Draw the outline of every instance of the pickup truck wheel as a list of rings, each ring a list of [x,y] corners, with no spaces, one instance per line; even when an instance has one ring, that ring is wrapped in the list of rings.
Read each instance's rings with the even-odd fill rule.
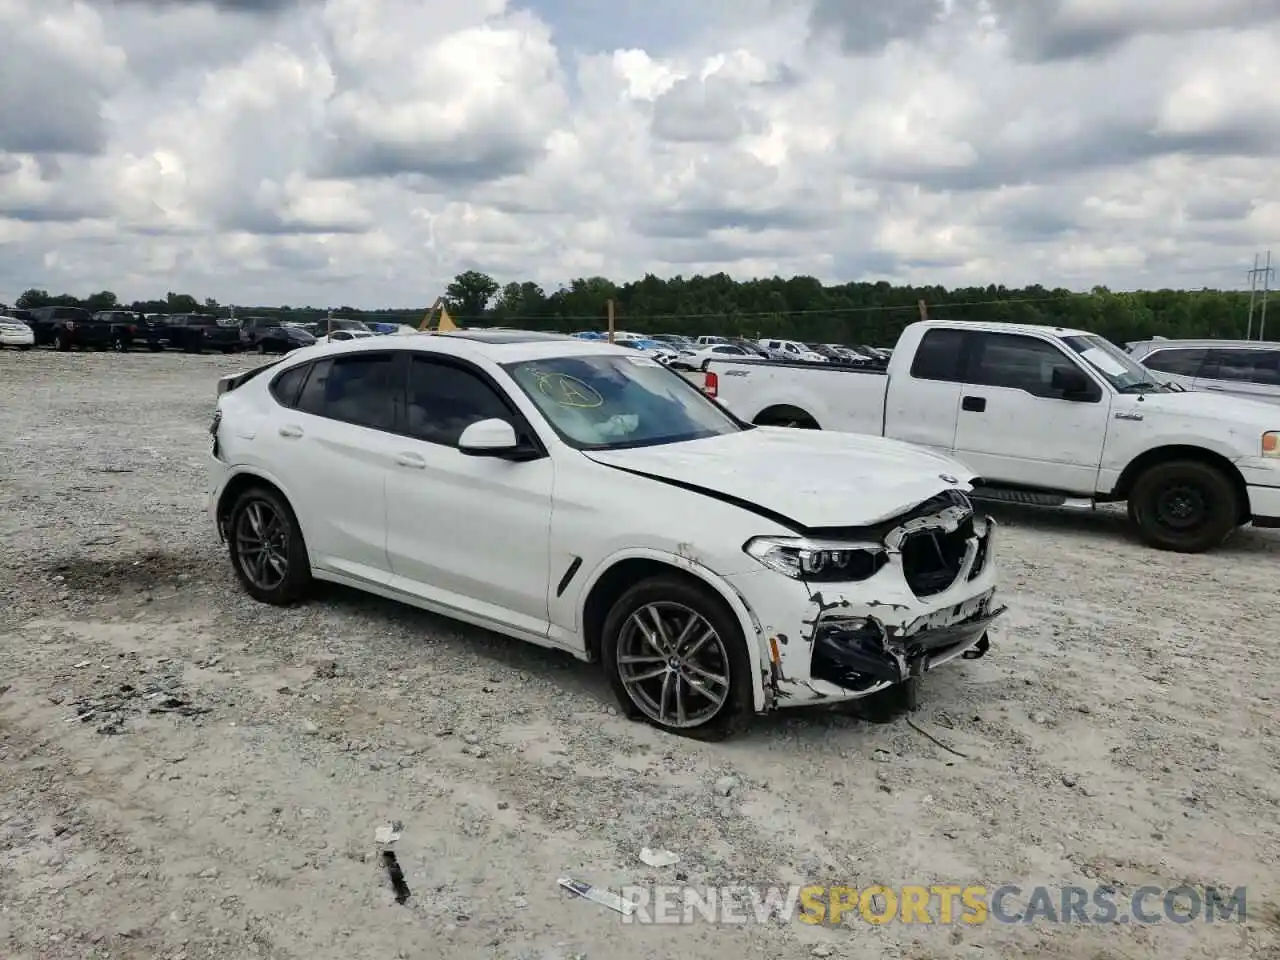
[[[112,341],[112,349],[116,352],[128,352],[129,346],[122,337],[116,336]]]
[[[1128,500],[1128,514],[1144,541],[1155,548],[1186,553],[1200,553],[1220,546],[1236,527],[1240,508],[1237,490],[1231,480],[1215,467],[1198,460],[1161,462],[1147,469],[1135,481]]]
[[[58,335],[56,342],[56,350],[63,352],[68,352],[71,348],[71,339],[69,335],[63,333]]]
[[[804,411],[793,407],[775,407],[767,409],[759,414],[753,422],[759,426],[773,426],[815,430],[820,429],[819,424],[808,414]]]
[[[304,596],[311,583],[309,557],[296,516],[281,496],[264,487],[255,487],[243,492],[232,508],[227,526],[230,557],[237,577],[248,594],[260,602],[281,606],[293,604]]]
[[[746,727],[753,714],[750,666],[741,629],[728,606],[709,589],[678,576],[660,575],[637,583],[616,602],[607,615],[603,629],[602,658],[612,687],[625,713],[670,733],[705,740],[722,740]]]

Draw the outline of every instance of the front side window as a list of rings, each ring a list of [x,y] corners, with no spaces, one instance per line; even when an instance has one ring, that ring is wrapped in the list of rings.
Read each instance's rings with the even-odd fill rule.
[[[407,429],[411,436],[429,442],[456,447],[462,432],[472,424],[489,419],[514,420],[511,408],[485,380],[473,372],[454,365],[414,356],[411,366],[407,407]]]
[[[395,402],[399,387],[394,381],[395,355],[378,353],[335,358],[317,363],[303,390],[297,409],[316,415],[374,429],[390,430],[394,427]]]
[[[1143,359],[1143,365],[1154,371],[1191,377],[1197,377],[1207,353],[1203,348],[1158,349]]]
[[[1147,368],[1137,362],[1128,354],[1104,338],[1096,335],[1069,335],[1062,338],[1064,343],[1085,361],[1092,370],[1104,378],[1120,393],[1167,392],[1171,389],[1155,381],[1151,376]]]
[[[744,428],[680,375],[649,358],[606,355],[588,355],[509,363],[504,367],[556,431],[569,444],[580,449],[614,449],[688,441],[738,432]]]
[[[975,355],[971,358],[970,375],[966,380],[977,385],[1023,390],[1033,396],[1052,399],[1061,399],[1063,391],[1053,385],[1053,373],[1058,368],[1078,369],[1057,346],[1051,343],[1027,336],[1006,334],[981,334],[977,337]]]

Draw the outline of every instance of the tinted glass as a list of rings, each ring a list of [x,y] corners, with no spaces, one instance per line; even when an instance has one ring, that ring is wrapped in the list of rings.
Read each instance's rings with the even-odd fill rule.
[[[1199,373],[1201,378],[1267,385],[1280,385],[1280,372],[1276,369],[1280,352],[1268,350],[1232,349],[1210,349]]]
[[[1031,337],[1007,334],[980,334],[976,339],[976,351],[971,361],[968,382],[980,385],[1024,390],[1033,396],[1058,399],[1062,398],[1062,391],[1051,384],[1055,369],[1079,370],[1060,349],[1051,343]]]
[[[287,407],[294,406],[310,368],[309,364],[302,364],[283,373],[274,381],[270,388],[272,393],[281,404]]]
[[[956,382],[961,380],[961,355],[966,331],[951,329],[934,329],[926,331],[913,359],[910,375],[916,379]]]
[[[1197,376],[1207,352],[1203,347],[1196,349],[1173,349],[1159,350],[1144,358],[1143,365],[1155,371],[1192,377]]]
[[[511,409],[488,383],[474,373],[456,366],[415,357],[411,363],[407,409],[408,431],[412,436],[429,442],[456,446],[461,433],[470,425],[483,420],[496,418],[515,423]]]
[[[395,358],[393,354],[374,354],[338,358],[316,364],[299,400],[298,408],[312,414],[376,429],[390,429],[394,426],[395,395],[397,391],[393,383],[392,372]]]

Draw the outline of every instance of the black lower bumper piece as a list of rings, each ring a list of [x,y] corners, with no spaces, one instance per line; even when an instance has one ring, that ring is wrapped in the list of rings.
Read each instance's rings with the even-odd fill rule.
[[[884,683],[898,684],[927,672],[936,661],[963,649],[966,659],[975,659],[986,654],[990,647],[987,629],[1005,611],[1003,607],[945,627],[923,630],[904,638],[893,638],[873,620],[853,629],[836,623],[819,626],[815,639],[810,671],[811,676],[853,691],[862,691]]]

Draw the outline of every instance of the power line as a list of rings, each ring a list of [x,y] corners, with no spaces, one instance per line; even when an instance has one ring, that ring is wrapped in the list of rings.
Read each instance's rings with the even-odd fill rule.
[[[630,317],[635,320],[694,320],[699,319],[750,318],[845,315],[883,312],[918,311],[918,302],[908,304],[797,310],[738,311],[730,310],[711,312],[680,314],[640,313]],[[1037,298],[1016,298],[976,301],[926,303],[928,311],[1007,304],[1032,304],[1062,302],[1095,297],[1093,293],[1077,293],[1066,296]],[[599,321],[605,318],[600,314],[578,315],[551,314],[544,318],[528,317],[522,319],[543,319],[561,321]],[[493,315],[454,315],[454,319],[466,321],[486,321],[494,319]],[[628,318],[619,316],[620,321]]]

